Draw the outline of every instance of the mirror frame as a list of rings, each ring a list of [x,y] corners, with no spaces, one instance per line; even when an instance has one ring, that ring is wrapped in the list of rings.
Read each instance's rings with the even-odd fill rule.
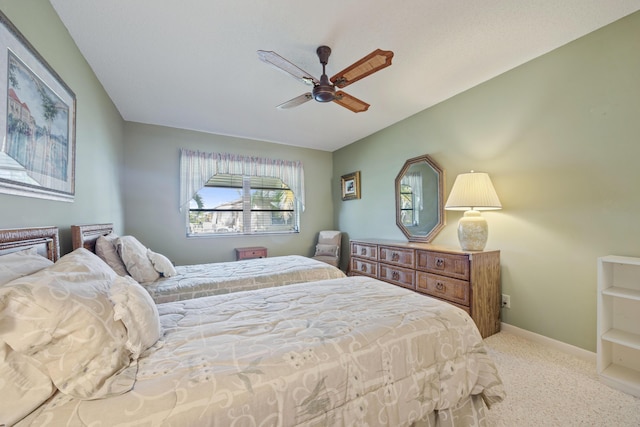
[[[410,242],[421,242],[428,243],[433,240],[446,224],[444,205],[444,189],[445,171],[428,155],[421,155],[407,160],[395,179],[396,213],[396,223],[397,225]],[[422,162],[426,162],[436,173],[438,177],[438,204],[437,208],[439,220],[427,235],[413,235],[402,222],[401,209],[400,187],[402,178],[409,168],[413,165]]]

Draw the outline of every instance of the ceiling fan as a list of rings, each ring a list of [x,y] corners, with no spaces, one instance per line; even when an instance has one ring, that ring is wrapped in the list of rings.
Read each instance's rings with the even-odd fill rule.
[[[335,88],[343,88],[357,81],[391,65],[391,61],[394,55],[392,51],[386,51],[378,49],[346,68],[329,79],[324,71],[332,50],[327,46],[319,46],[316,51],[322,66],[322,74],[319,80],[282,57],[273,51],[257,50],[259,59],[285,72],[305,84],[314,86],[311,91],[278,105],[277,108],[284,109],[295,107],[313,99],[319,102],[334,102],[356,113],[368,110],[369,104]]]

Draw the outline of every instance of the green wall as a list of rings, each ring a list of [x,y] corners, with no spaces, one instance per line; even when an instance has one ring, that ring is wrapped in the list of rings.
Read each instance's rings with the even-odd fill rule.
[[[627,17],[342,149],[334,152],[334,185],[339,185],[340,176],[358,170],[362,173],[362,199],[343,202],[334,195],[336,225],[354,238],[384,238],[406,240],[395,224],[394,197],[394,179],[407,158],[429,153],[445,170],[447,196],[457,174],[472,170],[489,172],[504,209],[483,213],[489,224],[488,248],[501,250],[503,293],[511,295],[511,309],[502,309],[502,319],[506,323],[592,351],[596,350],[596,258],[608,254],[640,256],[640,189],[640,53],[640,12]],[[434,239],[436,244],[457,247],[456,224],[462,212],[447,211],[447,227]]]
[[[73,203],[47,200],[28,197],[0,194],[0,228],[35,226],[59,226],[61,235],[61,249],[64,254],[71,250],[70,225],[91,222],[114,222],[119,231],[123,225],[123,216],[120,177],[120,168],[123,152],[123,120],[84,59],[48,1],[36,0],[0,0],[0,9],[60,76],[76,95],[77,103],[75,191],[75,199]]]
[[[331,192],[332,154],[328,152],[294,147],[244,139],[128,122],[125,126],[124,197],[126,232],[136,236],[148,247],[167,256],[177,264],[190,264],[210,262],[229,261],[235,259],[234,247],[255,246],[267,246],[269,256],[293,254],[312,256],[319,230],[333,229],[333,202]],[[297,161],[302,161],[305,172],[306,208],[301,217],[301,233],[258,236],[227,236],[186,238],[186,215],[178,210],[179,182],[179,148],[185,148],[209,152],[221,152]]]
[[[76,200],[72,203],[0,194],[0,228],[52,225],[60,227],[62,253],[71,251],[70,225],[103,222],[115,222],[117,232],[135,235],[148,246],[168,256],[175,262],[181,264],[232,260],[234,256],[233,247],[263,245],[269,247],[269,255],[298,254],[311,256],[318,230],[333,228],[333,201],[331,197],[332,155],[327,152],[161,127],[124,122],[48,1],[36,0],[0,0],[0,8],[25,36],[74,92],[77,98],[76,151]],[[306,211],[301,216],[301,233],[293,235],[278,235],[267,237],[233,237],[185,239],[184,215],[178,211],[178,154],[181,147],[209,151],[221,151],[303,161],[305,168],[307,199]]]

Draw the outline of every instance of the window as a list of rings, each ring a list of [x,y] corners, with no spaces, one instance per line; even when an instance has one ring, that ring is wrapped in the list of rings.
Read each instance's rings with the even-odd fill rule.
[[[421,172],[410,172],[403,175],[400,185],[400,204],[402,224],[406,226],[419,226],[420,218],[419,212],[423,210],[422,195],[423,177]]]
[[[209,153],[184,149],[180,149],[180,191],[179,208],[182,213],[188,208],[186,217],[187,235],[249,234],[278,233],[298,233],[300,225],[300,215],[305,206],[304,173],[302,162],[240,155],[225,153]]]
[[[403,225],[410,226],[416,225],[414,218],[414,195],[411,187],[405,183],[401,183],[400,188],[400,198],[401,220]]]
[[[210,178],[206,183],[195,195],[189,204],[189,214],[188,235],[247,234],[280,233],[293,233],[299,231],[299,210],[296,206],[295,198],[292,190],[278,178],[272,177],[267,177],[218,174]]]

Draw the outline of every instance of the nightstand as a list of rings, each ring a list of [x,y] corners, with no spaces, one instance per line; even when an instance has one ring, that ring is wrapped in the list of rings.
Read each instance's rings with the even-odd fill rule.
[[[267,247],[244,247],[242,248],[235,248],[236,256],[236,260],[252,259],[257,258],[267,258]]]

